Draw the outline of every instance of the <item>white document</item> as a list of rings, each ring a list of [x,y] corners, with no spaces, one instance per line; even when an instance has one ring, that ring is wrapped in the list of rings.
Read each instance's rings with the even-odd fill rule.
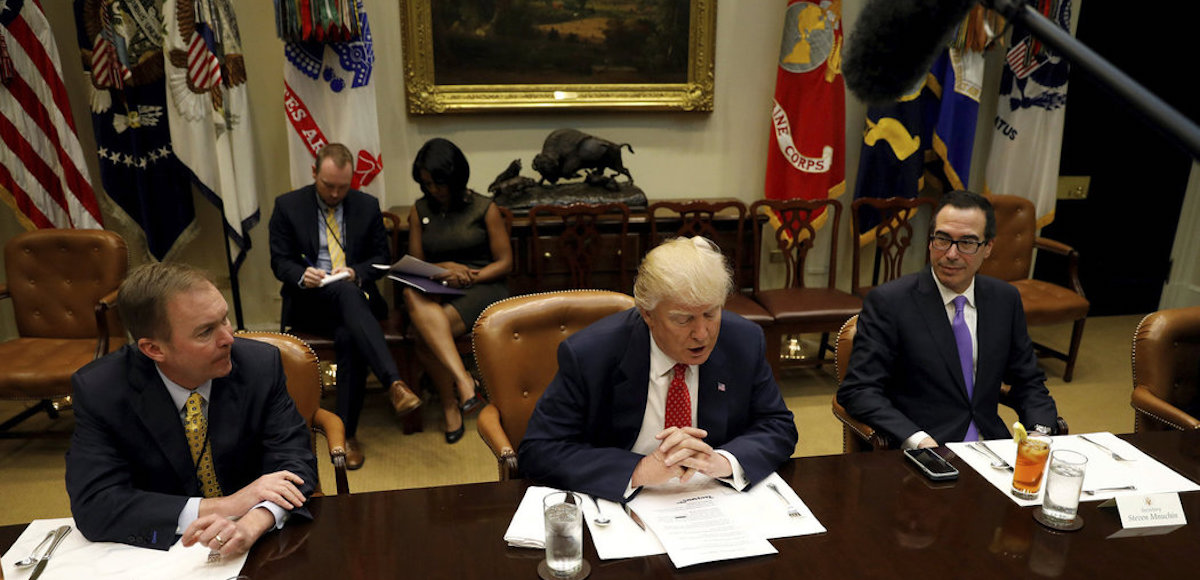
[[[603,560],[619,559],[664,554],[666,550],[652,531],[648,529],[644,531],[627,515],[619,503],[597,498],[602,512],[611,522],[605,526],[599,526],[594,521],[597,516],[596,504],[588,499],[584,500],[583,507],[589,531],[598,555]]]
[[[1101,491],[1093,495],[1081,494],[1080,501],[1099,501],[1123,495],[1144,495],[1152,493],[1195,491],[1200,490],[1200,486],[1138,449],[1134,445],[1107,432],[1083,434],[1132,461],[1117,461],[1107,452],[1075,435],[1052,436],[1051,450],[1068,449],[1084,454],[1088,459],[1083,485],[1084,490],[1135,485],[1137,490]],[[1012,472],[991,467],[989,458],[969,448],[969,443],[956,442],[947,444],[959,457],[1011,500],[1022,506],[1042,505],[1042,493],[1034,500],[1021,500],[1011,494]],[[1015,464],[1016,444],[1012,439],[988,440],[987,446],[1011,464]]]
[[[88,541],[82,535],[71,518],[33,520],[0,561],[3,571],[3,577],[16,580],[26,578],[31,574],[32,568],[15,568],[14,563],[30,554],[48,532],[62,525],[69,525],[73,528],[54,552],[39,580],[74,580],[85,578],[92,580],[151,580],[169,578],[176,580],[223,580],[238,576],[247,558],[247,554],[232,558],[225,558],[213,563],[208,562],[209,548],[198,545],[186,548],[178,541],[167,551],[136,547],[117,543]]]
[[[382,264],[374,264],[374,268],[430,278],[448,271],[448,270],[434,264],[423,261],[406,253],[402,258],[390,266]]]
[[[688,485],[684,491],[673,492],[660,489],[644,489],[630,504],[662,543],[674,565],[679,568],[701,563],[735,559],[777,553],[776,549],[756,530],[731,516],[720,504],[728,496],[714,485],[697,490]]]

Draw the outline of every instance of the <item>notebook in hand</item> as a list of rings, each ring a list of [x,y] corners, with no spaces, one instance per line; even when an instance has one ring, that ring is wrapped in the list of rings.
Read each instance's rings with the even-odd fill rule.
[[[448,287],[437,281],[431,280],[432,276],[448,272],[445,268],[432,264],[407,254],[398,261],[390,266],[379,264],[373,266],[388,271],[386,277],[430,294],[455,295],[462,295],[466,293],[462,289]]]

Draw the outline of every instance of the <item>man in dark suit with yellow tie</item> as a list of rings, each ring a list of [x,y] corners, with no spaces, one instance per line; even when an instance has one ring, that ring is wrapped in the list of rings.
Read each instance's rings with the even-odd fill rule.
[[[356,433],[363,402],[368,367],[382,384],[389,387],[396,411],[404,414],[417,408],[422,401],[402,382],[377,320],[386,316],[387,307],[375,283],[385,272],[373,265],[390,263],[390,254],[378,198],[352,188],[353,156],[343,144],[330,143],[319,150],[313,172],[315,183],[277,197],[269,226],[271,265],[276,278],[282,282],[282,326],[333,336],[337,353],[337,412],[346,427],[348,469],[360,469],[365,458]],[[344,279],[323,284],[324,277],[343,275]]]
[[[287,391],[280,353],[271,345],[233,337],[226,300],[202,272],[178,263],[152,263],[134,270],[119,288],[118,311],[135,342],[80,369],[72,378],[76,426],[66,460],[66,483],[76,524],[87,539],[168,550],[180,535],[185,546],[200,543],[229,556],[244,553],[265,531],[282,526],[290,516],[311,517],[303,506],[313,489],[318,474],[308,429]]]
[[[975,274],[991,252],[996,227],[994,210],[987,198],[973,192],[955,191],[944,195],[936,211],[929,246],[931,268],[881,285],[868,294],[859,321],[847,372],[836,397],[850,415],[887,435],[891,442],[905,448],[936,446],[947,442],[1008,437],[1009,433],[997,412],[1001,382],[1011,385],[1008,399],[1025,425],[1047,431],[1056,424],[1057,411],[1037,363],[1017,288],[1001,280]]]

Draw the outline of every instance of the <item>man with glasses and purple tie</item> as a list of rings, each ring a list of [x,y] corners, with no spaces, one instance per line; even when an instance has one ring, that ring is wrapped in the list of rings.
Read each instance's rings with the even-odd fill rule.
[[[906,449],[937,446],[950,441],[970,441],[1009,437],[1009,431],[997,413],[1001,382],[1012,386],[1005,403],[1014,407],[1022,423],[1048,433],[1057,422],[1057,408],[1045,386],[1045,374],[1038,368],[1018,289],[1005,281],[975,274],[991,252],[996,230],[994,208],[984,196],[963,190],[945,193],[934,215],[934,225],[929,245],[931,269],[911,274],[877,287],[865,298],[847,371],[836,398],[849,414],[886,435],[890,442]]]

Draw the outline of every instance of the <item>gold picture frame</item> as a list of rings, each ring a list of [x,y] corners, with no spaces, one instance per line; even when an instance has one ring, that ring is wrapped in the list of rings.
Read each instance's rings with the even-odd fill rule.
[[[438,83],[435,77],[447,75],[442,71],[435,75],[435,46],[444,45],[435,35],[431,4],[436,0],[402,0],[401,20],[406,96],[409,115],[423,115],[455,113],[568,109],[711,112],[713,108],[715,24],[716,0],[689,0],[686,71],[668,71],[683,82],[549,83],[522,83],[518,73],[509,73],[517,81],[500,84],[474,84],[461,77],[452,82]]]

